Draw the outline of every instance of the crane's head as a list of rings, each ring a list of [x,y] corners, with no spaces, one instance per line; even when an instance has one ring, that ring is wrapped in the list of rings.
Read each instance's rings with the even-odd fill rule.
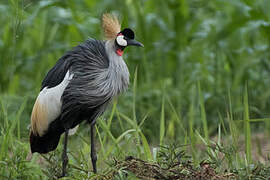
[[[105,36],[108,40],[114,40],[116,49],[115,52],[118,54],[116,55],[122,56],[123,53],[125,48],[128,46],[136,46],[143,47],[143,44],[135,40],[135,35],[133,31],[129,28],[126,28],[121,31],[121,26],[119,22],[117,17],[111,14],[104,14],[103,17],[102,22],[103,20],[103,28]]]
[[[118,33],[116,38],[115,40],[116,48],[116,52],[120,57],[123,53],[123,51],[125,47],[130,46],[136,46],[143,47],[143,44],[139,42],[134,39],[135,35],[133,31],[129,28],[126,28],[124,29]]]

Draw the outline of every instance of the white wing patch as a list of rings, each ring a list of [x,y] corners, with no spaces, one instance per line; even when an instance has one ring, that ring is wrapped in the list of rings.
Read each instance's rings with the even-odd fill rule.
[[[36,135],[42,136],[48,128],[50,123],[53,121],[60,115],[62,106],[61,97],[70,80],[73,78],[73,74],[70,74],[68,70],[62,82],[58,85],[54,87],[50,88],[45,87],[39,94],[37,98],[32,111],[31,120],[31,126],[32,132]]]

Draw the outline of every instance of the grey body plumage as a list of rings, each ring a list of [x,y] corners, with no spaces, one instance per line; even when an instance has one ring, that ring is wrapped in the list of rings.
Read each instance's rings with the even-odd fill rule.
[[[115,52],[115,45],[113,41],[101,41],[90,39],[83,44],[79,46],[80,52],[79,57],[75,56],[71,61],[72,65],[70,69],[71,74],[74,74],[73,78],[65,90],[62,97],[63,105],[62,116],[73,116],[77,114],[73,112],[79,109],[88,109],[91,111],[95,108],[96,113],[92,114],[92,117],[87,117],[90,122],[95,121],[96,117],[97,117],[103,113],[106,107],[115,95],[116,96],[128,88],[129,80],[129,74],[127,66],[122,57],[123,56],[118,56]],[[78,124],[75,122],[71,122],[69,117],[67,128],[73,128]],[[95,49],[95,54],[93,54],[92,49]],[[92,113],[82,112],[88,114]]]

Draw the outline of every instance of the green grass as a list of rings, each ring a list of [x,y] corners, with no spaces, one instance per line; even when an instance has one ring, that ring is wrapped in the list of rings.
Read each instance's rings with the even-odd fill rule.
[[[270,65],[269,56],[270,28],[269,24],[270,14],[270,3],[266,0],[253,1],[249,0],[215,0],[211,1],[185,0],[139,0],[93,1],[83,0],[76,1],[66,0],[47,1],[19,0],[0,1],[0,141],[0,179],[51,179],[60,171],[62,143],[58,146],[57,151],[42,158],[37,154],[29,157],[28,129],[32,107],[45,74],[65,52],[89,37],[102,38],[100,18],[103,12],[113,12],[120,15],[123,27],[130,27],[134,29],[137,39],[145,45],[144,49],[128,48],[124,56],[131,74],[131,85],[127,92],[118,98],[98,121],[97,128],[99,178],[117,171],[115,179],[125,179],[125,167],[116,168],[114,158],[119,162],[129,156],[137,157],[150,163],[160,163],[161,167],[170,165],[161,163],[165,156],[175,160],[170,163],[177,163],[175,154],[184,153],[191,162],[194,169],[200,171],[202,160],[209,162],[218,173],[232,172],[236,174],[238,179],[249,179],[269,177],[269,145],[268,141],[270,126],[270,92]],[[69,176],[79,179],[95,176],[91,173],[89,125],[81,125],[77,135],[70,137],[68,149],[70,159]],[[134,179],[134,173],[129,178]],[[160,157],[162,151],[164,156]]]
[[[245,87],[244,98],[244,117],[245,123],[244,121],[245,131],[245,147],[246,147],[245,149],[247,164],[248,165],[252,163],[251,145],[251,132],[249,115],[248,98],[248,93],[247,86]]]
[[[249,118],[249,109],[247,87],[243,96],[244,120],[235,121],[228,116],[228,127],[222,127],[227,133],[222,132],[221,123],[217,127],[217,138],[212,138],[209,134],[205,136],[205,131],[194,127],[192,120],[195,112],[201,113],[202,103],[197,109],[191,104],[189,112],[190,124],[189,134],[183,134],[185,141],[171,142],[166,138],[165,133],[169,127],[165,125],[165,112],[161,109],[160,120],[160,146],[155,146],[150,144],[143,132],[143,124],[147,120],[148,114],[143,119],[137,119],[128,116],[119,111],[116,100],[112,106],[111,113],[104,116],[109,118],[105,122],[103,118],[98,119],[97,129],[98,151],[98,160],[99,174],[95,175],[91,172],[89,128],[81,127],[76,135],[72,136],[68,148],[68,154],[70,159],[68,169],[68,177],[75,179],[88,178],[92,177],[110,179],[113,174],[114,179],[128,178],[134,179],[137,172],[133,168],[129,171],[124,166],[119,169],[115,169],[115,163],[119,162],[129,156],[136,157],[148,161],[147,166],[151,163],[156,163],[161,167],[165,169],[175,167],[174,164],[192,162],[192,172],[196,171],[203,173],[203,164],[208,163],[214,168],[218,176],[233,174],[232,179],[237,179],[268,178],[270,171],[266,160],[265,165],[252,158],[251,148],[255,141],[251,139],[252,134],[251,129],[253,120]],[[27,99],[23,98],[16,100],[22,102],[15,110],[16,114],[12,115],[11,107],[6,99],[11,97],[1,99],[1,118],[4,122],[1,131],[1,144],[0,163],[4,166],[0,166],[1,177],[8,179],[54,179],[61,171],[61,156],[62,144],[60,144],[55,152],[42,156],[35,154],[30,158],[29,150],[28,135],[20,132],[28,130],[21,127],[19,122],[26,107]],[[114,134],[111,128],[118,121],[127,125],[119,135]],[[163,109],[170,102],[164,98],[160,105]],[[244,138],[245,151],[239,149],[244,147],[240,144],[241,137]],[[133,109],[136,115],[136,104],[135,103]],[[262,119],[259,121],[266,121],[269,119]],[[159,154],[154,156],[154,151]],[[133,170],[135,175],[129,172]],[[202,116],[200,121],[204,121]],[[136,124],[138,120],[141,124]],[[127,177],[125,173],[129,174]]]

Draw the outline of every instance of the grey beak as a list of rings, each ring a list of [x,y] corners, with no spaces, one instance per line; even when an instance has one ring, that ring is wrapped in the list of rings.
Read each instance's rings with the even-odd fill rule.
[[[143,47],[145,46],[141,43],[133,39],[129,39],[128,41],[127,39],[127,45],[138,46]]]

